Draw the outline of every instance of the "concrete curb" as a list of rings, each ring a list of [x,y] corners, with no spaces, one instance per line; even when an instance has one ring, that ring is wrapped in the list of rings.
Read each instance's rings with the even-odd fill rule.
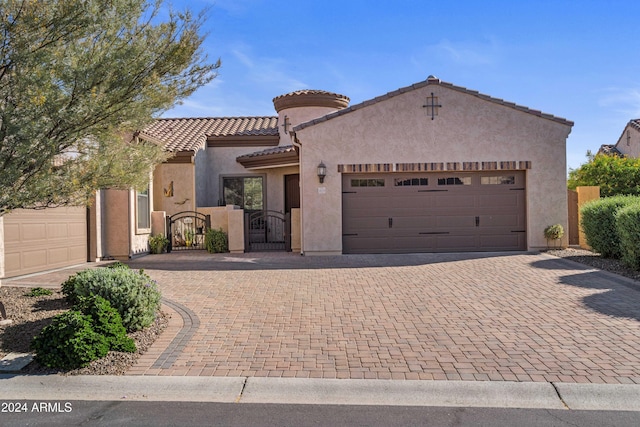
[[[551,384],[545,383],[438,381],[349,380],[314,380],[249,377],[240,402],[250,403],[330,404],[412,406],[483,407],[518,408],[538,408],[561,409],[565,408]]]
[[[640,385],[612,384],[606,386],[595,384],[580,384],[558,383],[556,387],[560,395],[569,408],[579,410],[611,410],[634,411],[640,411]]]
[[[418,406],[559,409],[640,411],[640,385],[605,385],[591,384],[516,382],[448,381],[411,381],[338,379],[296,379],[253,377],[170,377],[148,376],[73,376],[51,375],[36,376],[14,375],[0,375],[0,400],[39,400],[43,401],[80,400],[111,401],[165,401],[239,403]]]
[[[235,402],[242,391],[246,378],[216,377],[168,377],[116,376],[73,376],[51,375],[34,376],[14,375],[0,375],[0,400],[81,400],[114,401],[126,400],[137,401],[180,401],[203,402]]]

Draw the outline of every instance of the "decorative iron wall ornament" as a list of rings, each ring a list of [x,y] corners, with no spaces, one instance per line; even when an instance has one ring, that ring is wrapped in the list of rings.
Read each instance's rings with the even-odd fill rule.
[[[443,106],[438,103],[438,97],[433,94],[435,93],[431,92],[431,96],[427,98],[426,104],[422,106],[424,107],[422,108],[427,108],[427,112],[431,115],[431,120],[434,120],[434,117],[439,114],[438,113],[438,108],[440,108]]]

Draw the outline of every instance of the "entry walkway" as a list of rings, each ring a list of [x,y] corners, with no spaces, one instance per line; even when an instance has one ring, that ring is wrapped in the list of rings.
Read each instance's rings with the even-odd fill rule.
[[[199,251],[148,256],[129,262],[133,268],[142,268],[158,281],[167,303],[163,306],[172,316],[169,328],[128,373],[134,375],[326,378],[424,380],[506,381],[531,382],[640,384],[640,283],[541,253],[467,254],[357,255],[330,257],[303,257],[293,254],[209,254]]]

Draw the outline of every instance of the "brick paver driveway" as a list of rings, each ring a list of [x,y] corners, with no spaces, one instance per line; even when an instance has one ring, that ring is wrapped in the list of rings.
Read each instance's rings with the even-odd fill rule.
[[[157,280],[171,308],[173,329],[169,329],[128,374],[303,377],[308,378],[364,378],[629,383],[640,383],[640,283],[546,255],[525,253],[495,254],[348,255],[336,257],[304,257],[292,254],[211,255],[200,251],[149,256],[130,262],[133,268],[142,268]]]

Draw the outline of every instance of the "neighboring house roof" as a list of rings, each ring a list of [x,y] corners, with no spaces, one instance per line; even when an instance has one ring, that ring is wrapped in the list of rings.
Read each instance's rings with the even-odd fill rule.
[[[429,76],[427,80],[402,88],[363,102],[310,121],[295,126],[293,130],[295,132],[314,125],[368,106],[411,91],[430,85],[436,85],[440,86],[480,98],[494,103],[512,108],[547,119],[552,120],[570,126],[574,124],[572,121],[523,106],[497,98],[492,97],[464,87],[454,85],[450,83],[443,82],[439,79],[433,76]]]
[[[138,133],[139,137],[162,145],[168,151],[174,152],[183,151],[196,151],[204,147],[207,142],[219,140],[235,142],[239,145],[252,145],[241,142],[255,140],[255,145],[264,145],[260,143],[266,137],[272,139],[279,137],[277,121],[278,117],[234,117],[212,118],[178,118],[158,119]]]
[[[604,144],[606,145],[601,145],[600,149],[598,150],[598,154],[613,155],[613,156],[624,157],[624,154],[619,151],[615,145],[608,145]]]
[[[640,119],[631,119],[627,124],[623,130],[619,138],[618,137],[618,141],[613,147],[617,147],[623,140],[623,139],[629,128],[633,129],[636,131],[640,132]],[[602,145],[598,152],[599,153],[603,152],[603,149],[609,145]],[[616,151],[622,155],[624,155],[620,151],[616,148]]]

